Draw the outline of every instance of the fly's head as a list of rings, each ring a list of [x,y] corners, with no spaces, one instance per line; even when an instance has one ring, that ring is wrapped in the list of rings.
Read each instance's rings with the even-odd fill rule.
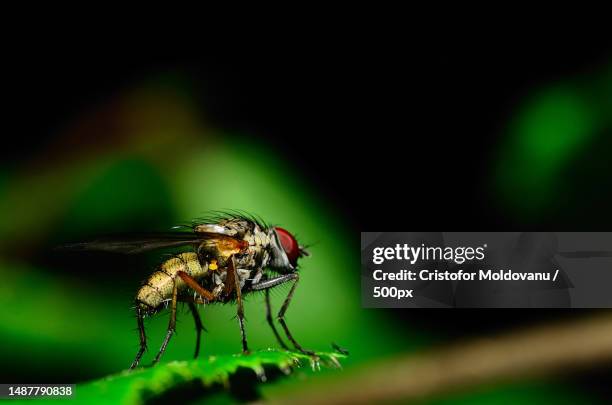
[[[297,271],[298,259],[309,254],[303,246],[300,246],[295,238],[291,233],[284,229],[279,227],[271,227],[269,233],[271,242],[270,247],[271,258],[270,259],[269,266],[280,273],[291,273]]]

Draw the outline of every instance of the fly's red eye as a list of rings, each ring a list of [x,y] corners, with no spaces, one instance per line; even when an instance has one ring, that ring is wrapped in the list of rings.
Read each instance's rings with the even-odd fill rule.
[[[295,267],[297,263],[297,260],[300,254],[299,246],[295,238],[288,231],[284,229],[279,227],[274,227],[275,230],[278,236],[280,242],[291,264]]]

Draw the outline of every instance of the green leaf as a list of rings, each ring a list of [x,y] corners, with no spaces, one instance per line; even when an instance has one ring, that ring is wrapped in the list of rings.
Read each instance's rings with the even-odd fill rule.
[[[168,395],[181,396],[181,390],[188,391],[191,397],[195,389],[200,396],[210,395],[220,391],[227,391],[238,397],[245,392],[256,392],[256,385],[280,376],[290,374],[294,368],[308,366],[316,371],[322,365],[332,367],[340,367],[338,359],[347,357],[337,353],[317,353],[317,361],[310,356],[299,353],[280,350],[267,349],[246,355],[241,354],[218,356],[212,356],[205,360],[175,361],[132,371],[126,371],[94,381],[77,385],[74,398],[80,403],[142,404],[146,401]],[[234,380],[238,375],[238,379],[234,385]]]

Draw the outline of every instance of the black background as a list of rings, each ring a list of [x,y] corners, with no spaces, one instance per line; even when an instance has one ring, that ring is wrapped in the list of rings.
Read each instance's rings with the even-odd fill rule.
[[[491,202],[487,189],[493,149],[497,146],[504,127],[521,100],[538,86],[553,83],[560,78],[587,75],[610,59],[609,48],[595,38],[588,40],[551,35],[522,41],[480,42],[450,38],[430,43],[420,40],[309,42],[269,48],[263,43],[215,54],[193,47],[175,56],[158,56],[164,52],[149,52],[139,43],[118,44],[101,41],[87,44],[39,43],[15,47],[8,58],[4,97],[10,110],[5,116],[5,137],[1,155],[3,164],[13,166],[42,151],[60,129],[82,111],[138,80],[154,75],[176,70],[185,72],[202,109],[217,127],[246,132],[269,140],[319,188],[359,230],[441,229],[448,230],[541,230],[551,226],[558,230],[585,230],[602,227],[601,217],[587,218],[562,211],[524,220],[502,211]],[[166,52],[171,42],[158,46]]]

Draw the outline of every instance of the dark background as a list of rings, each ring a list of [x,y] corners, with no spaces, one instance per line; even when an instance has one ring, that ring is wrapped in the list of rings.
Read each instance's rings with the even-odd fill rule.
[[[475,43],[470,40],[448,39],[430,44],[416,42],[350,44],[321,43],[276,49],[261,46],[215,56],[196,50],[174,57],[153,56],[144,50],[137,51],[109,46],[67,47],[60,43],[52,47],[22,48],[10,59],[4,94],[10,113],[4,115],[12,136],[5,137],[2,153],[3,164],[16,165],[43,150],[55,132],[86,107],[82,100],[95,104],[141,76],[179,69],[192,78],[191,86],[208,118],[221,127],[270,139],[288,159],[292,160],[354,222],[356,230],[399,229],[541,230],[551,226],[558,230],[607,229],[600,216],[574,218],[579,207],[526,219],[500,212],[486,192],[491,149],[497,144],[506,120],[532,87],[571,75],[586,74],[609,59],[609,48],[596,38],[587,40],[552,37],[513,42]]]

